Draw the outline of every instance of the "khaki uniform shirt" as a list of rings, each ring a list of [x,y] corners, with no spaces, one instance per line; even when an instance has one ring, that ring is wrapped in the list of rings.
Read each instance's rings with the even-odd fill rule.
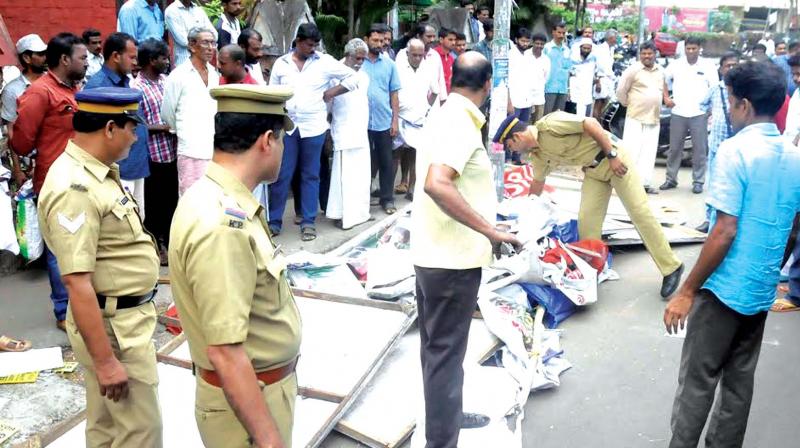
[[[491,242],[483,235],[458,222],[446,214],[424,191],[425,177],[431,164],[443,164],[456,171],[455,186],[470,206],[490,223],[495,223],[497,202],[490,161],[481,136],[481,128],[485,121],[485,115],[470,100],[456,93],[452,93],[443,107],[429,119],[424,128],[427,143],[418,149],[417,170],[421,177],[416,184],[415,198],[412,215],[413,235],[411,246],[413,263],[417,266],[432,268],[457,269],[470,269],[490,265],[492,258]]]
[[[592,166],[601,148],[593,138],[584,132],[583,125],[584,118],[573,114],[559,111],[547,115],[533,125],[531,130],[537,133],[538,147],[531,153],[530,157],[533,164],[534,179],[538,181],[544,181],[549,173],[555,168],[560,165],[587,167]],[[613,134],[607,133],[614,147],[619,150],[621,142]]]
[[[263,209],[248,189],[230,173],[216,163],[210,162],[204,177],[197,181],[180,199],[172,224],[169,257],[172,292],[188,339],[193,362],[203,369],[214,370],[207,356],[207,346],[242,343],[257,372],[286,365],[299,354],[301,324],[299,314],[286,278],[286,263],[284,258],[276,253],[268,232]]]
[[[108,167],[69,140],[64,152],[51,166],[39,196],[39,221],[45,241],[56,256],[61,274],[91,272],[93,286],[97,294],[114,297],[143,295],[153,290],[158,278],[159,260],[153,235],[144,230],[134,198],[120,185],[119,168],[115,163]]]
[[[617,91],[617,97],[621,104],[627,107],[626,118],[630,118],[645,124],[655,125],[660,123],[660,114],[665,80],[663,71],[660,66],[656,64],[650,69],[645,68],[642,63],[638,62],[624,71],[621,77]]]

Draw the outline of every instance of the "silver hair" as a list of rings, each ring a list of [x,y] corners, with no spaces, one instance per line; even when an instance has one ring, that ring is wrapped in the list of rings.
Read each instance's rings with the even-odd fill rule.
[[[344,51],[345,56],[351,56],[356,54],[360,50],[367,52],[369,51],[368,45],[360,38],[354,38],[349,41],[345,46]]]
[[[618,35],[618,31],[612,28],[607,30],[606,29],[605,36],[606,38],[610,37],[614,37]]]
[[[214,31],[208,28],[204,27],[194,27],[189,30],[187,38],[189,43],[198,41],[199,34],[204,33],[208,33],[214,35]]]
[[[420,47],[424,50],[425,49],[425,45],[423,41],[417,38],[413,38],[409,40],[407,44],[407,48],[411,48],[413,46],[411,45],[416,45]]]

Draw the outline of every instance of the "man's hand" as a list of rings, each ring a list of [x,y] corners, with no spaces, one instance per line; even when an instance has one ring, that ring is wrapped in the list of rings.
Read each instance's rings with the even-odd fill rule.
[[[393,138],[397,136],[399,131],[399,124],[397,119],[393,118],[391,123],[390,132],[390,136]]]
[[[123,365],[113,356],[105,362],[95,364],[95,372],[100,388],[100,394],[115,402],[128,397],[129,388],[128,383],[128,377]]]
[[[625,176],[628,170],[626,166],[622,161],[617,158],[609,159],[609,163],[612,171],[616,176],[621,177]]]
[[[666,107],[671,108],[672,108],[676,105],[675,104],[672,98],[667,97],[667,98],[664,99],[664,103]]]
[[[502,243],[506,243],[510,244],[514,247],[515,251],[520,251],[522,248],[522,244],[516,236],[516,235],[498,229],[494,229],[494,231],[487,236],[493,245],[498,245]]]
[[[687,317],[691,309],[695,297],[691,294],[680,290],[668,303],[664,315],[664,323],[669,334],[676,334],[679,330],[683,330],[685,326]]]
[[[327,89],[323,94],[323,101],[326,103],[330,103],[336,95],[334,93],[333,89]]]
[[[15,166],[15,167],[12,168],[12,174],[14,181],[18,188],[21,188],[23,184],[27,181],[28,178],[24,172],[19,168]]]

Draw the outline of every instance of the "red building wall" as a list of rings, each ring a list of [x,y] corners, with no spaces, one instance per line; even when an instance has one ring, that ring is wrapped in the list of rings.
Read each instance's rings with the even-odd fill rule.
[[[104,36],[116,30],[117,0],[0,0],[0,12],[14,42],[21,37],[30,33],[39,34],[45,42],[57,34],[65,31],[74,33],[80,36],[84,30],[91,27],[100,30]]]

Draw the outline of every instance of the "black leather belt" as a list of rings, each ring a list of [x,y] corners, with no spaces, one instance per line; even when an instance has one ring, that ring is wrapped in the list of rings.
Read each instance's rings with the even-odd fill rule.
[[[133,308],[142,305],[151,301],[156,293],[156,289],[144,295],[138,296],[129,296],[117,297],[117,304],[116,309],[124,309]],[[104,309],[107,297],[103,295],[97,294],[97,298],[100,309]]]

